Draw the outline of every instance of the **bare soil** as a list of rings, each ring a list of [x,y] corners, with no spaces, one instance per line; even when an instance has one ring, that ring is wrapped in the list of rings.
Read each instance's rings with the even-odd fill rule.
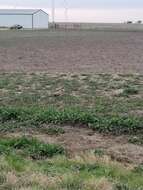
[[[128,136],[118,136],[104,135],[97,133],[96,133],[89,129],[80,127],[65,126],[62,128],[66,131],[65,132],[64,134],[57,135],[53,135],[43,134],[36,131],[30,131],[25,133],[25,135],[30,137],[34,137],[46,143],[55,143],[64,146],[67,151],[69,155],[76,155],[77,153],[81,153],[85,151],[96,150],[101,150],[106,154],[110,156],[114,160],[116,160],[125,164],[126,163],[136,164],[138,165],[143,163],[143,146],[136,145],[129,143],[128,142]],[[5,136],[12,137],[19,137],[23,136],[23,133],[19,132],[15,133],[9,133]]]
[[[74,72],[87,73],[91,72],[98,73],[143,73],[143,32],[119,32],[105,31],[107,32],[99,31],[58,31],[54,32],[50,31],[0,31],[0,72],[35,72],[37,71],[53,73],[60,72]]]

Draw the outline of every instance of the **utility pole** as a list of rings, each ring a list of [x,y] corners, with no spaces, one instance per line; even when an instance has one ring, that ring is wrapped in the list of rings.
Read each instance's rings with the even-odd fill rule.
[[[67,0],[64,0],[64,4],[65,12],[64,10],[65,14],[64,12],[65,16],[65,23],[69,22],[68,21],[68,4]]]
[[[15,0],[14,9],[18,8],[17,7],[17,1]]]
[[[55,0],[52,0],[52,26],[54,29],[55,25]]]

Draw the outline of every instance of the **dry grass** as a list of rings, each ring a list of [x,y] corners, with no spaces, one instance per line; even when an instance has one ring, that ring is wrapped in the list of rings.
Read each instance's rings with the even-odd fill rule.
[[[71,158],[63,157],[59,156],[54,158],[43,161],[38,161],[32,162],[29,160],[25,161],[27,166],[22,172],[13,169],[15,164],[13,161],[13,166],[9,164],[6,156],[1,157],[1,162],[0,168],[4,170],[0,176],[1,180],[0,188],[1,186],[4,190],[8,187],[14,190],[23,189],[27,189],[34,190],[32,189],[43,190],[47,189],[56,190],[81,190],[79,189],[86,190],[114,190],[117,184],[121,183],[125,183],[132,190],[136,187],[136,189],[143,188],[142,178],[142,174],[134,173],[133,170],[133,165],[126,166],[120,163],[113,161],[109,157],[105,156],[101,157],[99,156],[95,156],[94,152],[88,151],[75,156]],[[6,176],[2,182],[2,176]],[[125,182],[124,178],[128,181]]]

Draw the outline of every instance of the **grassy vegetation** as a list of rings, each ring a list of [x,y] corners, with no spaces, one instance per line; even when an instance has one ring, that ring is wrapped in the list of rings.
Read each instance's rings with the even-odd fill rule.
[[[118,115],[103,115],[105,116],[99,115],[95,112],[87,109],[83,110],[79,108],[67,108],[60,110],[61,109],[51,108],[41,108],[37,107],[29,108],[14,108],[3,107],[1,108],[0,109],[0,119],[1,125],[0,130],[2,131],[0,132],[5,131],[10,129],[25,128],[31,127],[39,129],[42,124],[47,124],[51,123],[56,124],[73,124],[71,125],[81,124],[86,125],[86,126],[91,128],[100,132],[108,133],[109,132],[115,134],[135,134],[142,130],[142,121],[143,121],[141,117]]]
[[[142,165],[138,166],[125,166],[114,161],[107,157],[102,149],[98,149],[82,154],[78,154],[69,158],[66,154],[66,150],[61,146],[56,144],[48,144],[33,138],[25,136],[17,137],[12,136],[8,138],[7,134],[21,131],[25,135],[29,130],[36,131],[36,133],[53,136],[57,136],[65,133],[64,129],[56,126],[69,124],[75,126],[85,126],[101,133],[111,133],[117,135],[126,134],[130,136],[129,141],[136,144],[142,145],[142,139],[141,134],[143,130],[142,124],[143,120],[142,113],[143,99],[143,76],[135,75],[130,75],[126,76],[120,75],[89,75],[85,74],[81,75],[76,74],[72,75],[64,74],[60,75],[38,74],[1,74],[0,77],[0,159],[0,189],[6,190],[22,190],[26,189],[31,190],[106,190],[143,190],[143,180]]]
[[[122,112],[123,109],[130,110],[137,103],[136,108],[140,108],[143,104],[141,100],[143,89],[142,84],[143,78],[142,76],[134,75],[125,76],[119,75],[116,76],[112,75],[71,75],[67,74],[62,75],[38,74],[14,74],[0,74],[0,101],[1,105],[22,106],[31,106],[35,105],[44,106],[55,106],[63,108],[69,106],[78,106],[82,107],[95,108],[99,112],[107,112],[112,111],[116,112],[118,111]],[[124,94],[129,95],[123,98],[118,96]],[[135,98],[134,95],[140,95]],[[110,105],[114,104],[114,108]]]
[[[58,154],[62,154],[64,153],[64,149],[61,146],[52,144],[47,144],[40,142],[36,139],[29,139],[25,137],[21,137],[23,138],[11,139],[0,139],[0,154],[8,154],[12,152],[18,151],[24,155],[27,156],[31,157],[33,159],[41,159],[49,157],[53,157],[53,156]]]
[[[82,154],[74,157],[70,159],[64,156],[56,157],[45,160],[35,160],[33,161],[29,159],[24,158],[19,155],[13,154],[4,155],[0,157],[0,167],[1,171],[0,180],[0,187],[3,189],[20,189],[33,189],[42,190],[46,189],[57,190],[61,189],[62,190],[91,190],[112,189],[116,190],[118,189],[125,190],[123,189],[138,190],[143,189],[143,183],[142,179],[143,175],[139,170],[134,170],[127,168],[120,164],[112,161],[106,156],[101,157],[95,156],[94,152],[88,152],[88,154]]]

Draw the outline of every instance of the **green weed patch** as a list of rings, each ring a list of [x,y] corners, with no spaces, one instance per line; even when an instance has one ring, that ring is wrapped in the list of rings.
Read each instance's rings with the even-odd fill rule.
[[[31,139],[24,137],[20,138],[8,139],[0,139],[0,154],[7,154],[13,152],[18,152],[25,155],[30,157],[33,159],[43,159],[48,157],[52,157],[59,154],[64,154],[64,150],[61,146],[53,144],[46,144],[42,142],[38,141],[38,140],[33,138]]]
[[[29,127],[39,127],[43,124],[45,123],[50,124],[48,123],[59,124],[69,124],[74,125],[79,124],[84,125],[100,132],[117,134],[134,134],[141,130],[142,130],[142,118],[130,116],[112,115],[103,116],[95,113],[91,110],[84,110],[77,108],[70,108],[59,110],[61,109],[51,108],[41,108],[37,107],[29,108],[15,108],[1,107],[0,110],[0,120],[2,125],[9,121],[12,121],[16,123],[16,124],[18,128],[18,123],[20,126]]]

